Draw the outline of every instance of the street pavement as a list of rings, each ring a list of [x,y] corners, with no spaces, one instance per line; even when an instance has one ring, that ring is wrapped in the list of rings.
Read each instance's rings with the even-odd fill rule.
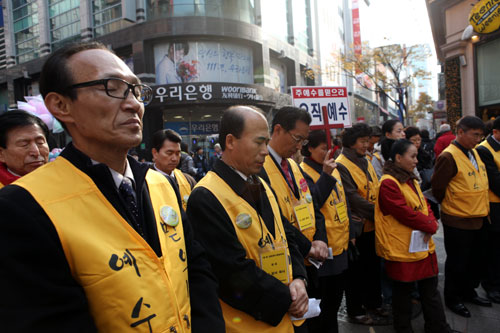
[[[464,318],[453,313],[445,307],[445,311],[448,322],[453,329],[465,333],[491,333],[500,332],[500,304],[493,304],[492,308],[482,307],[469,303],[465,303],[472,315],[471,318]],[[385,333],[394,332],[393,326],[371,326],[354,324],[347,322],[345,316],[339,316],[339,332],[344,333]],[[442,228],[442,225],[438,232],[433,238],[436,245],[436,249],[438,257],[439,275],[439,287],[444,306],[443,294],[444,282],[444,265],[446,257]],[[412,321],[414,333],[424,333],[424,322],[422,313]],[[477,291],[479,296],[486,297],[484,290],[478,287]]]

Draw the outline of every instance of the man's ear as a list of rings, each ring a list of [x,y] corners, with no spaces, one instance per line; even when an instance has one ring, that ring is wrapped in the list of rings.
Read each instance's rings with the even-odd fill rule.
[[[153,160],[156,159],[156,158],[158,154],[158,150],[157,152],[156,148],[152,148],[152,152]]]
[[[47,108],[54,117],[61,122],[66,124],[69,123],[75,123],[71,113],[71,99],[58,93],[51,92],[47,94],[44,101]]]
[[[226,141],[225,144],[226,150],[230,150],[228,151],[234,150],[237,138],[232,134],[228,134],[226,137]]]

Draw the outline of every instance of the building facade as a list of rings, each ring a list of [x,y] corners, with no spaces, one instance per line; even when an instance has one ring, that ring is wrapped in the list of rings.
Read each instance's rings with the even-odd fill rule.
[[[500,18],[500,1],[496,0],[484,1],[462,0],[427,0],[427,6],[433,34],[437,56],[441,63],[444,79],[447,118],[452,127],[460,117],[466,115],[477,115],[486,121],[500,114],[500,67],[497,62],[500,57],[500,29],[487,33],[476,33],[470,25],[469,17],[476,7],[484,5],[484,10],[479,9],[479,18],[485,13],[492,16],[492,22]],[[485,17],[487,22],[490,17]]]
[[[162,128],[171,128],[179,132],[190,147],[202,145],[206,150],[212,149],[218,129],[218,121],[223,110],[233,104],[249,104],[261,107],[269,116],[276,108],[291,104],[290,87],[322,84],[319,75],[309,75],[321,67],[320,54],[323,44],[318,41],[321,35],[326,33],[318,22],[319,17],[324,21],[329,17],[342,28],[330,47],[344,48],[342,10],[344,1],[308,0],[125,0],[2,0],[5,43],[5,68],[0,68],[0,95],[2,103],[12,107],[25,96],[38,94],[38,83],[41,67],[49,54],[65,43],[94,40],[102,42],[123,59],[143,82],[151,85],[154,91],[153,101],[147,106],[144,118],[144,143],[138,148],[141,156],[149,155],[151,134]],[[330,16],[322,6],[328,2],[333,12]]]

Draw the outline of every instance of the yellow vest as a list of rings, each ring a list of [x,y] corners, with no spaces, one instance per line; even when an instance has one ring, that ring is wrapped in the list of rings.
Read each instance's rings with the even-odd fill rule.
[[[444,151],[450,153],[453,157],[456,163],[458,169],[457,173],[452,179],[448,185],[441,206],[443,212],[449,215],[466,218],[484,217],[488,215],[489,211],[488,184],[488,180],[485,166],[475,149],[472,150],[480,171],[475,169],[468,157],[454,144],[450,144]]]
[[[335,201],[339,201],[344,202],[347,210],[347,204],[344,189],[341,182],[341,178],[338,169],[333,169],[332,176],[337,180],[336,187],[339,195],[333,190],[331,191],[330,196],[321,208],[321,212],[324,214],[328,241],[328,246],[332,248],[332,252],[334,256],[339,255],[348,248],[349,236],[349,220],[341,224],[335,205]],[[306,163],[302,162],[301,167],[313,180],[316,183],[320,177],[320,174]]]
[[[217,199],[221,203],[232,222],[239,241],[246,251],[246,258],[254,261],[258,267],[260,263],[259,242],[261,238],[270,240],[274,243],[280,241],[286,244],[286,252],[288,257],[290,257],[285,233],[280,214],[279,206],[271,190],[265,182],[261,180],[272,208],[274,217],[276,238],[270,233],[262,219],[252,206],[245,200],[236,194],[228,184],[214,172],[210,171],[195,187],[203,187],[210,191]],[[254,318],[246,313],[236,309],[221,300],[221,305],[226,325],[227,332],[286,333],[294,333],[292,321],[287,313],[278,326],[274,327],[262,321],[255,320]],[[247,229],[237,226],[238,217],[243,213],[249,215],[252,222]],[[288,270],[289,281],[292,281],[292,267],[289,261]]]
[[[177,183],[178,184],[181,198],[182,199],[183,209],[186,210],[189,197],[191,193],[191,185],[190,185],[182,171],[177,168],[173,170]]]
[[[160,259],[149,245],[121,216],[99,190],[92,180],[60,155],[55,161],[47,164],[17,180],[15,184],[26,189],[44,210],[54,225],[57,232],[73,276],[84,289],[95,324],[100,332],[190,332],[190,305],[187,264],[182,222],[175,192],[163,175],[152,170],[148,171],[146,178],[157,223],[157,229],[163,256]],[[165,224],[160,214],[160,209],[170,207],[171,216],[177,215],[179,223],[175,228]]]
[[[488,142],[489,141],[485,140],[479,145],[481,145],[487,148],[491,153],[494,159],[494,161],[498,169],[500,170],[500,151],[496,152],[493,148]],[[489,190],[489,201],[492,203],[500,203],[500,197],[497,196],[493,191]]]
[[[4,184],[0,182],[0,189],[4,187]]]
[[[409,251],[412,229],[396,220],[392,215],[384,215],[380,209],[379,200],[376,200],[375,211],[375,245],[377,255],[389,261],[408,262],[413,262],[421,260],[425,258],[431,253],[435,252],[435,245],[432,239],[429,242],[429,252],[420,252],[410,253]],[[413,181],[418,194],[406,183],[402,184],[395,178],[389,175],[385,175],[380,179],[380,183],[386,179],[392,179],[398,186],[405,199],[407,205],[415,211],[418,211],[427,216],[429,215],[427,203],[416,180]],[[380,187],[379,185],[377,197],[378,198]]]
[[[279,205],[283,214],[289,221],[293,225],[300,230],[293,208],[295,203],[298,201],[289,186],[282,173],[270,155],[265,158],[264,168],[269,178],[271,187],[276,193]],[[293,174],[301,199],[307,203],[313,226],[301,231],[311,242],[316,231],[316,227],[314,206],[309,187],[305,186],[308,189],[304,192],[301,188],[300,184],[306,182],[298,166],[295,161],[291,159],[287,159],[291,168],[289,169]]]
[[[371,178],[369,182],[367,176],[364,171],[351,161],[343,154],[342,154],[336,159],[336,163],[339,163],[345,166],[348,170],[353,179],[357,186],[358,194],[363,198],[374,204],[376,200],[376,191],[379,185],[379,182],[375,171],[372,165],[367,158],[368,172]],[[369,232],[375,229],[373,221],[366,220],[364,226],[364,232]]]

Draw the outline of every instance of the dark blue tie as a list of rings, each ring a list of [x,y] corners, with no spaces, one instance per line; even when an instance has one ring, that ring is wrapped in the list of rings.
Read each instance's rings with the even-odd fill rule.
[[[119,187],[119,192],[126,204],[129,211],[132,215],[133,219],[133,225],[136,231],[143,236],[144,236],[141,224],[139,222],[139,213],[136,199],[136,195],[134,190],[132,186],[132,182],[128,177],[124,177]]]

